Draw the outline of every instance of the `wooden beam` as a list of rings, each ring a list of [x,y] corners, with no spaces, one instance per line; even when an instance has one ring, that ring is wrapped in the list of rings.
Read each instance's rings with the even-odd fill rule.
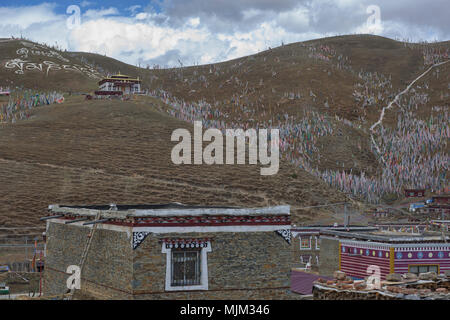
[[[65,224],[69,224],[81,221],[84,221],[89,219],[89,217],[82,217],[84,218],[73,219],[75,220],[66,221]]]
[[[61,215],[57,215],[51,216],[42,217],[41,216],[40,221],[44,221],[45,220],[57,218],[64,217],[64,216],[62,213]]]
[[[106,222],[110,220],[111,219],[107,218],[105,219],[101,219],[87,222],[83,223],[83,225],[87,225],[101,223]]]

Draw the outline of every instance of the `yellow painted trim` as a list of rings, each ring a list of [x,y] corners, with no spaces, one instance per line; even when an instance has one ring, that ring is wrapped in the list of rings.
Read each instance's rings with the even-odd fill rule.
[[[104,78],[101,80],[109,80],[124,81],[140,81],[142,80],[131,78],[125,78],[127,79],[123,78]]]
[[[112,77],[117,76],[128,77],[130,76],[122,74],[119,72],[118,74],[110,76]]]
[[[341,244],[339,241],[339,270],[341,270],[341,257],[342,251]]]
[[[390,274],[395,273],[395,256],[394,247],[391,247],[390,250]]]

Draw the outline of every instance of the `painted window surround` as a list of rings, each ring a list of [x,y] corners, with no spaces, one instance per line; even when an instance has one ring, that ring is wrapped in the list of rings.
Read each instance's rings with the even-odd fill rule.
[[[316,236],[314,237],[315,239],[315,248],[316,250],[320,250],[320,244],[319,240],[320,242],[320,237]]]
[[[300,250],[311,250],[312,246],[311,247],[312,243],[312,236],[309,236],[309,240],[308,239],[309,245],[309,247],[303,247],[302,245],[302,241],[304,238],[308,238],[308,237],[302,236],[300,236]]]
[[[208,272],[207,257],[207,253],[212,251],[211,246],[211,241],[207,241],[207,246],[202,248],[200,254],[201,264],[200,268],[201,276],[199,285],[183,286],[172,286],[171,276],[172,272],[172,248],[167,248],[163,242],[162,246],[162,253],[166,253],[166,266],[165,289],[167,291],[178,291],[201,290],[208,290]]]

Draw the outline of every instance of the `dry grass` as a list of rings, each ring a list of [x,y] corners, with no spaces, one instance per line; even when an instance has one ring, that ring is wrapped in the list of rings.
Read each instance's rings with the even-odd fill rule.
[[[81,204],[106,203],[153,203],[175,201],[191,204],[209,204],[255,206],[291,203],[294,223],[335,222],[329,211],[298,209],[303,206],[343,201],[345,196],[305,172],[282,161],[278,175],[266,177],[260,176],[258,167],[249,165],[221,166],[191,165],[175,166],[170,160],[171,143],[170,136],[174,128],[192,128],[189,124],[176,120],[158,112],[151,106],[161,102],[143,98],[130,102],[113,101],[88,101],[72,96],[64,104],[37,108],[31,120],[0,126],[0,226],[27,226],[42,225],[38,221],[50,203]],[[120,72],[142,77],[144,88],[167,90],[177,97],[189,101],[204,99],[209,102],[220,101],[219,109],[230,114],[235,121],[245,121],[245,115],[231,106],[230,100],[233,95],[238,95],[250,105],[262,121],[286,113],[301,118],[305,107],[354,121],[364,113],[356,107],[352,95],[354,84],[360,80],[346,69],[336,69],[335,63],[310,59],[308,45],[329,45],[336,49],[337,54],[348,57],[353,70],[364,70],[392,76],[393,90],[397,92],[424,70],[421,51],[407,48],[400,43],[386,38],[371,36],[345,36],[291,44],[246,57],[218,64],[166,70],[152,70],[140,69],[100,55],[79,53],[60,53],[74,63],[80,63],[82,56],[106,72]],[[324,137],[320,139],[322,160],[319,169],[342,169],[342,162],[346,171],[375,173],[380,168],[369,148],[367,131],[336,123],[343,134]],[[90,91],[97,89],[96,81],[72,72],[56,72],[51,78],[34,71],[27,72],[25,77],[3,67],[6,61],[15,57],[20,42],[0,43],[0,85],[14,84],[43,90]],[[431,102],[417,114],[427,116],[431,105],[449,105],[448,99],[441,100],[441,92],[448,90],[449,74],[447,65],[441,74],[445,77],[440,80],[429,77]],[[368,111],[363,129],[376,121],[383,105],[376,105]],[[386,114],[386,125],[393,124],[397,114],[394,109]],[[301,99],[290,100],[283,97],[286,92],[301,93]],[[355,149],[355,141],[361,141],[363,150]],[[310,90],[317,96],[314,100],[309,94]],[[215,68],[220,71],[216,74],[209,71]],[[330,109],[323,106],[328,99]],[[266,119],[261,115],[266,110]]]
[[[285,162],[281,162],[279,174],[272,176],[261,176],[259,167],[254,165],[174,165],[170,158],[171,149],[176,143],[170,141],[170,135],[175,128],[185,128],[192,130],[191,125],[174,119],[155,110],[151,105],[159,102],[148,99],[137,101],[86,101],[72,97],[63,104],[35,108],[32,119],[14,124],[4,125],[0,128],[0,183],[2,190],[0,197],[0,225],[7,227],[43,225],[37,219],[46,213],[47,206],[52,203],[74,204],[123,203],[161,203],[177,201],[188,204],[212,205],[260,206],[282,204],[290,204],[297,224],[328,217],[325,211],[302,211],[295,208],[329,202],[339,202],[345,197],[303,171],[294,168]]]

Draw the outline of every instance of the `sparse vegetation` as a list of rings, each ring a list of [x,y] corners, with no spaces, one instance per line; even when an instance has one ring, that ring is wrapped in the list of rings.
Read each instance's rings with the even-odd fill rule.
[[[381,163],[371,147],[369,128],[378,118],[382,108],[391,97],[400,91],[424,69],[424,44],[416,46],[381,37],[365,35],[354,35],[322,39],[284,45],[250,56],[221,63],[164,69],[157,65],[141,69],[101,55],[76,52],[59,52],[72,63],[88,64],[102,74],[119,72],[142,78],[144,89],[167,94],[180,103],[208,105],[219,114],[218,120],[241,127],[258,125],[271,126],[309,121],[304,114],[323,116],[333,128],[331,133],[318,136],[313,145],[308,145],[309,173],[283,158],[278,176],[262,178],[255,166],[174,166],[170,160],[170,135],[173,129],[181,127],[192,129],[188,123],[174,119],[165,113],[172,108],[160,100],[142,96],[130,101],[87,101],[74,93],[94,91],[97,87],[97,81],[77,72],[56,72],[51,76],[30,70],[23,76],[3,67],[5,61],[17,57],[16,51],[20,48],[20,40],[0,43],[0,86],[73,92],[63,105],[49,106],[35,111],[33,119],[12,125],[0,126],[0,184],[4,187],[0,199],[0,221],[2,225],[34,225],[49,203],[153,203],[175,201],[193,204],[215,204],[257,206],[286,203],[291,204],[294,221],[305,223],[309,221],[335,221],[328,211],[320,209],[313,212],[297,209],[315,203],[342,201],[346,196],[312,173],[326,170],[377,178],[381,174]],[[419,119],[428,119],[434,107],[449,108],[449,64],[421,80],[410,97],[417,100],[419,94],[428,93],[420,108],[408,110]],[[396,127],[398,110],[387,111],[383,125],[390,130]],[[388,203],[398,201],[396,193],[385,193],[381,200]],[[355,99],[355,89],[357,98],[367,90],[370,101]],[[449,42],[427,45],[448,48]],[[384,81],[386,86],[370,86],[375,82]],[[349,192],[347,196],[359,199],[360,195]]]

